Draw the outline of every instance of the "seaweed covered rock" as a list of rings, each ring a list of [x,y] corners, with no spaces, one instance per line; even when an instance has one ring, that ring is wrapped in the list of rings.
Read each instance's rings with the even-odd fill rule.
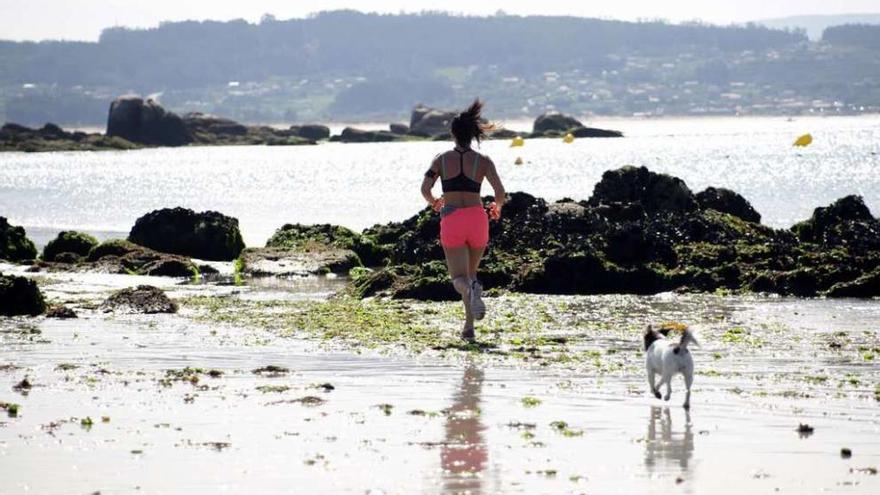
[[[36,248],[31,240],[27,238],[24,227],[10,225],[5,217],[0,217],[0,259],[12,261],[17,261],[30,260],[36,258],[37,254]]]
[[[251,276],[276,276],[281,277],[319,275],[330,273],[339,274],[346,274],[353,268],[361,264],[356,254],[350,250],[317,243],[303,245],[295,249],[287,249],[271,247],[263,248],[246,248],[240,255],[242,273]]]
[[[358,256],[361,265],[369,266],[377,266],[381,264],[387,254],[377,243],[373,236],[356,233],[344,227],[327,224],[306,225],[298,224],[285,224],[274,233],[266,243],[266,248],[275,248],[299,251],[315,251],[318,246],[327,246],[352,252]]]
[[[175,313],[178,309],[176,303],[168,298],[166,294],[160,289],[153,286],[145,285],[140,285],[135,288],[128,288],[117,291],[110,295],[101,305],[100,309],[105,312],[149,314],[160,313]]]
[[[691,211],[697,209],[697,203],[692,192],[681,179],[664,174],[655,173],[650,171],[645,167],[625,166],[615,170],[606,171],[595,187],[592,195],[588,202],[591,206],[620,204],[632,204],[637,203],[649,213],[664,211],[680,212]]]
[[[44,247],[42,255],[43,260],[52,261],[71,262],[69,255],[63,256],[64,259],[58,259],[63,253],[71,253],[80,258],[88,256],[92,249],[98,245],[98,241],[92,236],[81,232],[73,231],[62,231]]]
[[[138,218],[127,239],[134,243],[158,251],[214,261],[229,261],[235,259],[244,247],[238,224],[238,220],[213,211],[198,212],[178,207],[178,208],[156,210]]]
[[[708,187],[707,189],[696,194],[695,198],[700,207],[704,209],[710,208],[725,213],[735,216],[749,222],[760,223],[761,216],[744,197],[733,191],[723,188]]]
[[[78,318],[78,316],[74,310],[66,306],[60,305],[56,305],[49,308],[46,312],[46,318],[69,319]]]
[[[880,267],[871,272],[863,275],[853,280],[844,282],[840,282],[832,286],[825,294],[830,297],[874,298],[880,296]]]
[[[563,133],[575,128],[583,127],[582,123],[573,117],[557,112],[546,112],[535,119],[533,126],[533,132],[536,134],[542,134],[551,131],[555,131]]]
[[[851,195],[837,200],[829,206],[816,208],[811,218],[795,225],[791,229],[801,241],[819,244],[830,247],[845,247],[861,253],[880,250],[880,221],[873,217],[861,196]]]
[[[182,118],[174,113],[167,111],[155,101],[151,99],[146,100],[135,96],[124,96],[118,98],[111,103],[108,118],[106,134],[111,137],[118,136],[135,143],[164,146],[180,146],[192,142],[193,138]]]
[[[146,275],[151,276],[190,277],[201,271],[189,258],[157,252],[122,239],[111,239],[100,244],[92,249],[86,259],[88,263],[83,269],[105,273]]]
[[[581,126],[568,130],[575,138],[618,138],[623,137],[623,133],[620,131]]]
[[[450,282],[445,264],[437,259],[418,265],[399,265],[391,266],[375,271],[366,271],[355,274],[352,279],[351,286],[351,293],[358,297],[381,296],[385,297],[440,301],[449,301],[460,300],[461,296],[455,291]]]
[[[44,313],[46,309],[46,304],[41,291],[35,282],[24,277],[5,275],[0,272],[0,315],[7,316],[25,315],[34,316]]]

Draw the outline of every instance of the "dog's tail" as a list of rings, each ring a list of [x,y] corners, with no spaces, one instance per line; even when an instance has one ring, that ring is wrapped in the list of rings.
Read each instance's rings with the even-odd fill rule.
[[[688,328],[684,328],[680,341],[678,345],[680,349],[687,349],[687,344],[692,343],[698,346],[700,345],[693,332],[693,331]]]

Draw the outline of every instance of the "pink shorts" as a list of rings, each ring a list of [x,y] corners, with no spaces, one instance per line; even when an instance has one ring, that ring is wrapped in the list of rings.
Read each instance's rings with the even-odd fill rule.
[[[489,227],[487,213],[482,205],[458,208],[441,219],[440,226],[440,241],[442,246],[448,248],[461,247],[466,245],[472,248],[482,248],[487,246],[489,238]]]

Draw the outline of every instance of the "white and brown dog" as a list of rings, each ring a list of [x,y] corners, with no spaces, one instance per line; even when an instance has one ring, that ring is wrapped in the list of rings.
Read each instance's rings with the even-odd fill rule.
[[[687,391],[683,407],[688,410],[690,406],[691,387],[693,382],[694,366],[693,359],[687,347],[689,343],[699,344],[691,331],[685,327],[679,343],[673,343],[666,338],[669,329],[655,330],[649,325],[644,336],[644,346],[646,354],[646,365],[647,377],[650,388],[655,397],[659,399],[661,396],[659,388],[665,384],[666,388],[666,393],[663,399],[667,401],[671,398],[671,381],[674,376],[680,373],[683,375]],[[655,374],[661,374],[661,381],[655,385]]]

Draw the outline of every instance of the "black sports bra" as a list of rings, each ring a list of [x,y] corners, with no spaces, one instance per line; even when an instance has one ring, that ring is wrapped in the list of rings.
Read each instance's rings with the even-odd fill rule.
[[[479,194],[481,189],[481,182],[472,179],[464,174],[464,163],[463,158],[465,153],[472,150],[459,151],[458,149],[453,149],[459,154],[460,162],[460,173],[454,177],[447,178],[446,170],[445,153],[441,156],[441,185],[444,193],[451,192],[467,192]],[[473,175],[476,176],[480,157],[480,153],[474,152],[475,157],[473,163]]]

